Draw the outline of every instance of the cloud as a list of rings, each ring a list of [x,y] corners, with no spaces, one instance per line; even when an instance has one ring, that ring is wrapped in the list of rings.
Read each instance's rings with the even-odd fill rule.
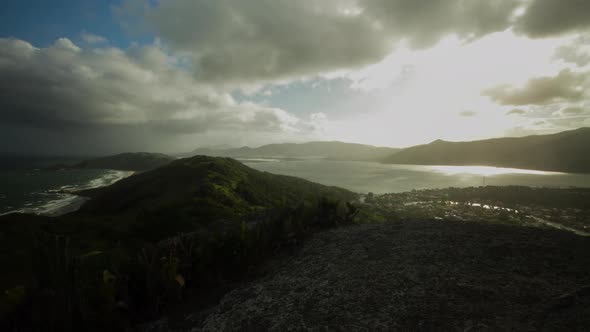
[[[61,38],[57,39],[53,46],[54,49],[57,50],[70,51],[76,53],[81,51],[81,49],[67,38]]]
[[[195,74],[200,80],[223,82],[232,81],[249,82],[253,80],[271,80],[317,73],[321,71],[366,65],[378,61],[391,50],[392,45],[387,35],[368,18],[362,15],[348,15],[338,9],[345,10],[345,4],[355,1],[280,1],[266,0],[244,1],[233,0],[223,1],[211,0],[195,1],[173,0],[160,3],[156,6],[150,6],[149,1],[145,1],[146,11],[137,12],[136,1],[129,1],[119,9],[119,15],[138,15],[165,42],[175,50],[188,56],[192,61]]]
[[[509,27],[511,23],[512,14],[519,5],[519,1],[509,0],[478,1],[462,0],[438,1],[422,0],[365,0],[363,2],[368,14],[386,27],[388,32],[400,39],[406,39],[410,45],[420,48],[431,46],[442,38],[451,34],[455,34],[466,39],[474,39],[495,32],[502,31]]]
[[[91,33],[86,32],[82,32],[80,36],[83,41],[89,44],[102,44],[107,42],[109,41],[105,38]]]
[[[590,30],[590,1],[584,0],[535,0],[531,1],[524,14],[517,23],[517,30],[524,33],[529,36],[538,38],[554,36],[572,32],[580,32]]]
[[[565,63],[583,67],[589,64],[588,40],[582,37],[565,46],[563,39],[532,40],[526,36],[541,37],[568,34],[585,36],[589,1],[507,0],[321,0],[123,0],[115,10],[124,26],[158,40],[152,45],[133,45],[124,50],[111,47],[103,37],[87,33],[80,35],[82,47],[63,37],[46,48],[38,48],[24,41],[0,38],[0,140],[10,132],[23,142],[50,141],[59,146],[66,134],[73,138],[92,133],[101,137],[97,144],[120,147],[119,141],[148,146],[173,142],[178,136],[193,140],[211,135],[236,144],[251,144],[251,137],[270,139],[325,133],[380,143],[384,140],[418,140],[417,128],[428,128],[428,135],[440,135],[447,131],[458,136],[491,134],[528,118],[547,117],[560,110],[583,105],[588,96],[588,73],[565,70],[555,74]],[[318,78],[328,80],[345,78],[356,91],[341,89],[327,93],[318,87],[316,94],[324,94],[316,108],[292,101],[302,87]],[[302,120],[287,111],[259,103],[277,104],[290,109],[302,109]],[[477,118],[469,111],[459,114],[470,119],[457,119],[459,110],[478,110]],[[439,125],[448,119],[461,120],[462,124]],[[526,117],[507,117],[503,112],[524,105],[507,113],[513,115],[526,113]],[[554,55],[563,62],[549,62],[558,45],[563,45]],[[486,133],[472,124],[478,121],[486,124]],[[344,119],[350,122],[352,130],[342,130]],[[433,116],[441,121],[425,124],[425,120]],[[306,81],[300,86],[287,84],[299,80]],[[391,130],[392,123],[398,124],[398,130]],[[537,76],[520,85],[515,83]],[[259,104],[240,100],[258,100]]]
[[[195,76],[202,80],[217,82],[231,82],[274,81],[313,76],[340,70],[361,67],[378,62],[391,52],[396,44],[404,40],[414,47],[429,47],[448,34],[456,34],[463,39],[474,39],[489,33],[504,30],[510,25],[511,15],[520,2],[511,0],[478,1],[456,0],[443,1],[417,0],[305,0],[291,1],[257,0],[246,1],[238,0],[203,0],[199,1],[175,0],[156,2],[145,0],[126,0],[116,11],[127,23],[131,18],[137,21],[137,25],[153,33],[174,50],[180,52],[190,59]]]
[[[477,115],[477,112],[473,111],[463,111],[458,114],[462,117],[473,117]]]
[[[582,105],[580,106],[567,106],[560,109],[552,113],[552,116],[557,119],[569,120],[573,122],[582,122],[586,119],[590,117],[590,107]]]
[[[578,107],[568,107],[561,110],[561,114],[566,115],[578,115],[583,113],[586,111],[582,108]]]
[[[568,69],[563,69],[556,77],[540,77],[530,79],[524,86],[519,88],[509,85],[502,85],[483,91],[482,94],[489,97],[495,102],[502,105],[522,106],[523,105],[543,105],[561,101],[574,101],[582,99],[585,94],[585,85],[587,81],[586,74],[573,72]]]
[[[0,39],[0,122],[4,127],[25,128],[57,133],[75,133],[79,136],[91,132],[131,131],[153,139],[219,131],[232,132],[281,133],[297,131],[297,118],[283,110],[245,102],[236,102],[230,94],[199,82],[182,70],[178,59],[167,54],[158,45],[137,46],[125,51],[115,48],[82,49],[66,38],[61,38],[47,48],[37,48],[24,41],[15,39]]]
[[[512,109],[505,114],[510,115],[523,115],[527,113],[527,111],[520,109]]]
[[[135,31],[142,30],[159,38],[174,51],[181,52],[189,61],[195,76],[200,80],[221,83],[243,84],[263,81],[268,82],[285,81],[362,68],[380,61],[402,44],[414,49],[430,47],[452,34],[463,42],[472,41],[492,33],[513,29],[523,35],[534,38],[586,32],[590,27],[590,0],[491,0],[487,1],[457,0],[438,1],[430,0],[309,0],[287,1],[259,0],[171,0],[163,1],[141,0],[125,0],[115,9],[126,26]],[[587,56],[563,50],[563,60],[587,64]]]
[[[315,133],[320,133],[325,132],[326,128],[325,127],[328,121],[327,116],[326,114],[322,112],[317,112],[319,113],[314,113],[309,116],[308,129],[310,132]]]
[[[573,40],[571,44],[562,46],[557,49],[553,58],[562,60],[567,63],[574,64],[579,67],[583,67],[590,64],[590,37],[585,36],[581,36]]]

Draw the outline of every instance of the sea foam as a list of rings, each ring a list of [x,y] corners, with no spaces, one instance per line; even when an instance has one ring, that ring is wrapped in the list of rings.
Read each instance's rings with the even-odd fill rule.
[[[72,193],[77,191],[102,187],[110,185],[127,177],[131,176],[135,172],[129,171],[110,170],[98,178],[94,179],[80,185],[66,185],[43,192],[34,193],[40,196],[52,196],[56,197],[46,201],[42,200],[39,204],[30,203],[26,203],[22,208],[2,213],[0,215],[5,215],[13,213],[21,213],[34,214],[54,217],[73,212],[79,209],[89,198],[75,195]]]

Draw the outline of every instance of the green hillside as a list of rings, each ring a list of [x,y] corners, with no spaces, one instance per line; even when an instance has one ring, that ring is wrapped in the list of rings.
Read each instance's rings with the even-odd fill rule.
[[[226,283],[244,276],[265,257],[299,243],[315,230],[353,221],[357,211],[348,201],[357,199],[357,195],[343,189],[324,186],[301,179],[256,171],[233,159],[198,156],[178,160],[156,169],[131,176],[108,187],[80,192],[92,198],[78,212],[54,218],[15,214],[0,217],[0,263],[6,267],[0,278],[0,329],[12,330],[12,322],[29,330],[43,330],[48,321],[52,330],[68,330],[67,326],[75,326],[77,330],[124,330],[126,326],[157,317],[181,302],[184,296],[211,296],[210,291],[222,291]]]
[[[126,224],[136,227],[136,231],[151,229],[159,236],[170,235],[221,219],[245,218],[258,212],[273,209],[293,207],[305,202],[312,204],[325,196],[337,200],[352,200],[356,195],[340,188],[328,187],[297,178],[256,171],[233,159],[198,156],[192,158],[180,159],[158,169],[136,175],[120,181],[111,186],[82,192],[82,195],[94,197],[74,215],[84,217],[110,216],[112,218],[123,218],[127,220]]]

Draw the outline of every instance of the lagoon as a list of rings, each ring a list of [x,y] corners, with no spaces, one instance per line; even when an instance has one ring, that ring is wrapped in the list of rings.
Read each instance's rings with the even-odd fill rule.
[[[315,182],[327,185],[338,186],[355,192],[362,193],[372,192],[378,194],[410,191],[414,189],[431,189],[453,187],[467,187],[487,185],[498,186],[519,185],[523,186],[560,188],[573,187],[590,187],[590,174],[579,174],[479,166],[444,166],[384,164],[375,162],[343,161],[333,161],[320,159],[294,160],[283,161],[274,159],[253,161],[247,160],[241,160],[247,165],[255,169],[272,173],[300,177]]]

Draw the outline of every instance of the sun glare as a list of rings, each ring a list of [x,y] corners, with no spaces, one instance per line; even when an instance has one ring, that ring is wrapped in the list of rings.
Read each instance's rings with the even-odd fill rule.
[[[492,167],[484,166],[430,166],[428,167],[434,171],[442,173],[446,175],[452,175],[465,174],[485,176],[493,176],[511,174],[519,174],[542,175],[552,175],[561,174],[563,173],[532,170],[509,168]]]

